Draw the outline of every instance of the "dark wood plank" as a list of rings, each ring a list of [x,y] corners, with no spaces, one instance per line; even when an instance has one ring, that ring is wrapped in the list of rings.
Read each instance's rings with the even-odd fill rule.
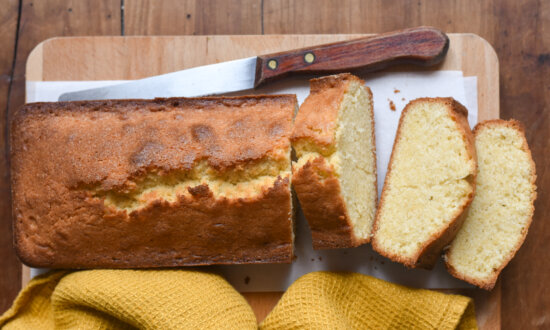
[[[507,1],[503,5],[495,9],[501,28],[494,44],[500,59],[501,71],[501,106],[503,118],[516,118],[525,124],[527,138],[536,164],[538,196],[535,206],[535,214],[531,228],[524,244],[510,264],[504,271],[502,278],[503,298],[502,323],[511,329],[527,329],[531,328],[550,329],[550,287],[547,283],[550,276],[550,259],[547,254],[550,242],[550,227],[548,223],[550,216],[550,60],[550,3],[546,1]]]
[[[10,118],[14,111],[24,103],[25,64],[29,53],[37,44],[46,39],[57,36],[88,35],[103,35],[108,34],[121,35],[121,0],[86,1],[72,0],[60,0],[40,1],[22,0],[15,64],[9,97],[7,115],[2,116],[0,146],[3,155],[7,155],[6,132],[6,118]],[[1,177],[0,178],[0,268],[2,272],[0,279],[0,313],[6,310],[10,305],[20,288],[21,278],[21,267],[15,256],[12,245],[10,195],[9,190],[9,173],[6,158],[2,157],[0,164]],[[0,51],[0,70],[9,76],[12,66],[13,50],[19,2],[10,0],[7,5],[4,1],[0,7],[0,29],[2,37],[2,47]],[[0,96],[0,109],[6,109],[5,103],[7,98]],[[4,61],[9,62],[9,71],[4,71]],[[13,37],[8,36],[9,27],[13,26]],[[3,86],[0,86],[0,95],[7,94]]]
[[[502,1],[472,1],[464,0],[444,1],[432,0],[410,1],[388,0],[369,1],[351,0],[331,1],[265,0],[263,18],[265,33],[355,33],[384,32],[405,27],[421,25],[432,25],[449,32],[469,32],[478,34],[488,40],[494,47],[499,57],[501,73],[500,99],[501,117],[505,119],[515,118],[523,122],[537,168],[538,199],[535,205],[536,211],[530,231],[524,244],[502,275],[502,327],[511,329],[550,328],[550,286],[546,285],[550,272],[550,258],[546,257],[550,236],[550,227],[546,223],[550,213],[550,169],[550,59],[550,2],[533,0],[523,1],[508,0]]]
[[[414,13],[417,1],[387,1],[383,0],[373,1],[349,0],[340,1],[328,0],[265,0],[263,14],[264,34],[285,34],[348,33],[379,33],[414,26],[415,16],[408,13]]]
[[[495,15],[490,15],[495,4],[493,0],[485,1],[450,1],[428,0],[419,1],[407,0],[373,0],[369,1],[355,0],[265,0],[263,13],[264,29],[265,34],[295,33],[378,33],[422,25],[432,25],[442,29],[447,32],[473,32],[487,39],[491,39],[497,28],[494,24]]]
[[[12,71],[16,39],[19,4],[19,0],[9,0],[3,2],[0,8],[0,49],[0,144],[1,151],[0,160],[0,267],[2,270],[2,276],[0,276],[0,313],[7,309],[20,289],[21,265],[13,252],[12,241],[11,208],[7,149],[6,115],[8,100],[8,95],[12,77]]]
[[[231,34],[261,34],[261,0],[137,0],[125,0],[125,35],[182,35]]]

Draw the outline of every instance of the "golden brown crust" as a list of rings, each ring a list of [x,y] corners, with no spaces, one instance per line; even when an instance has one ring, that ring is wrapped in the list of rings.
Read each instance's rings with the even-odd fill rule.
[[[355,235],[348,211],[342,196],[340,183],[334,170],[324,157],[318,157],[309,161],[301,167],[293,166],[293,186],[297,194],[303,212],[311,229],[314,249],[330,249],[355,247],[369,242],[370,236],[364,239],[359,238]],[[348,73],[343,73],[310,80],[311,92],[300,108],[295,120],[293,132],[291,139],[293,143],[306,140],[322,152],[329,150],[335,145],[335,133],[340,105],[351,82],[358,82],[364,86],[364,81]],[[372,104],[372,91],[366,86],[365,89]],[[374,117],[371,111],[371,121],[374,125]],[[372,128],[372,136],[374,144],[374,127]],[[372,155],[376,159],[375,148]],[[374,185],[377,190],[376,179]],[[376,174],[376,161],[374,170]]]
[[[480,288],[487,290],[492,290],[497,282],[500,273],[515,255],[523,243],[525,239],[532,221],[532,219],[534,212],[534,203],[537,197],[536,186],[536,167],[530,150],[528,146],[524,128],[521,122],[514,119],[507,120],[497,119],[492,120],[488,120],[477,124],[473,131],[475,139],[482,129],[501,126],[508,127],[517,130],[523,139],[523,144],[522,148],[527,154],[530,161],[532,170],[531,181],[532,186],[534,187],[531,199],[531,206],[529,219],[522,233],[522,236],[514,248],[502,263],[500,267],[494,271],[493,276],[486,281],[477,279],[458,272],[449,262],[449,251],[446,252],[445,257],[445,265],[448,271],[452,276],[470,283]]]
[[[26,104],[14,117],[11,132],[11,166],[15,245],[22,260],[31,266],[57,268],[61,267],[82,268],[108,267],[113,268],[158,267],[231,263],[255,263],[292,262],[292,231],[290,183],[288,177],[279,177],[276,183],[251,197],[239,198],[215,197],[206,185],[188,189],[189,195],[178,196],[177,201],[156,200],[130,213],[104,204],[103,197],[94,196],[89,187],[103,191],[129,192],[133,190],[145,174],[153,172],[159,175],[192,169],[198,161],[206,161],[212,168],[221,173],[265,159],[277,159],[290,150],[290,137],[296,100],[294,95],[186,99],[182,98],[143,100],[96,101]]]
[[[36,142],[48,147],[38,156],[45,157],[50,155],[49,148],[52,143],[71,146],[78,144],[82,150],[57,148],[52,150],[59,163],[70,163],[75,157],[79,159],[79,168],[73,168],[68,184],[92,184],[100,180],[104,189],[117,189],[128,184],[128,178],[142,175],[145,170],[155,169],[164,172],[191,169],[198,160],[206,160],[210,166],[221,172],[258,160],[271,154],[273,150],[287,147],[292,127],[292,120],[286,111],[297,103],[294,95],[260,96],[188,98],[177,98],[146,100],[120,100],[38,103],[24,105],[14,116],[14,129],[23,124],[26,128],[14,137],[20,140],[32,139],[37,133],[45,139]],[[63,136],[53,134],[62,120]],[[33,157],[25,152],[20,157]]]
[[[412,101],[405,107],[401,115],[391,156],[385,181],[375,219],[373,227],[374,237],[372,241],[373,249],[382,255],[392,260],[403,264],[408,267],[430,269],[434,266],[444,247],[449,244],[456,235],[465,220],[465,214],[473,199],[475,194],[475,182],[477,170],[477,160],[472,132],[467,120],[468,112],[464,106],[452,98],[420,98]],[[467,178],[474,189],[465,202],[454,215],[452,220],[440,232],[433,234],[425,244],[417,255],[411,258],[406,258],[392,253],[383,249],[377,242],[376,234],[381,211],[385,198],[385,192],[391,175],[394,153],[401,134],[401,130],[404,118],[409,110],[417,103],[424,102],[440,102],[446,105],[450,115],[454,118],[466,144],[468,153],[474,161],[476,169],[471,177]]]
[[[296,117],[293,131],[291,139],[293,143],[303,139],[310,141],[322,148],[329,148],[335,144],[335,136],[334,132],[336,128],[338,114],[343,97],[352,81],[356,81],[364,85],[364,81],[355,76],[347,73],[342,74],[327,76],[310,80],[310,94],[302,104]]]
[[[303,166],[299,168],[293,166],[293,186],[299,198],[301,207],[310,227],[312,233],[313,249],[324,249],[345,248],[358,246],[366,242],[357,238],[354,234],[344,200],[343,200],[339,181],[336,176],[332,168],[326,161],[324,157],[318,157],[309,161]],[[319,175],[323,172],[323,176]]]

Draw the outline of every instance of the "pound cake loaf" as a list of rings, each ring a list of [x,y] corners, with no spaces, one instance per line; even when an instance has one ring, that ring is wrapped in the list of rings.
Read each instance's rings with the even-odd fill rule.
[[[292,143],[298,158],[297,162],[293,164],[293,185],[305,216],[312,231],[313,247],[319,249],[355,247],[369,241],[376,208],[377,192],[375,142],[372,93],[362,80],[350,74],[339,74],[311,80],[311,92],[300,108],[295,120],[295,124],[292,136]]]
[[[533,215],[536,196],[536,169],[521,124],[516,121],[493,120],[478,124],[474,130],[476,151],[478,158],[477,191],[464,224],[451,244],[445,255],[446,266],[452,275],[484,289],[489,290],[493,288],[501,271],[513,257],[524,241]]]
[[[467,110],[459,103],[451,98],[422,98],[410,102],[402,112],[374,226],[373,248],[382,255],[410,267],[432,268],[437,260],[443,248],[453,239],[463,222],[464,216],[461,216],[470,204],[475,193],[476,157],[472,133],[467,122]]]
[[[293,258],[293,227],[290,165],[292,122],[297,103],[295,95],[257,96],[66,102],[26,104],[15,114],[11,131],[11,169],[15,246],[22,261],[29,266],[55,268],[134,268],[218,264],[263,263],[290,263]]]

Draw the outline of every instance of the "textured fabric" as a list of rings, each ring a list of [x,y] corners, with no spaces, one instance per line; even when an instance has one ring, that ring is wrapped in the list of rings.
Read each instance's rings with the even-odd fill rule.
[[[207,329],[257,329],[256,321],[253,311],[242,296],[237,292],[220,276],[203,272],[187,270],[93,270],[73,272],[52,272],[33,279],[19,295],[11,308],[0,317],[0,328],[7,329]],[[360,274],[316,272],[304,276],[295,282],[283,296],[275,308],[260,326],[262,329],[477,329],[472,301],[465,297],[403,287]]]
[[[55,272],[33,279],[19,295],[11,308],[0,319],[0,328],[5,329],[136,329],[256,329],[256,319],[251,308],[240,294],[220,276],[197,271],[177,270],[94,270],[76,272],[63,276],[63,272]]]
[[[318,272],[305,275],[292,284],[273,310],[260,325],[261,330],[276,329],[456,329],[477,329],[472,299],[456,295],[449,295],[428,290],[414,289],[389,283],[372,277],[354,273],[340,273]]]

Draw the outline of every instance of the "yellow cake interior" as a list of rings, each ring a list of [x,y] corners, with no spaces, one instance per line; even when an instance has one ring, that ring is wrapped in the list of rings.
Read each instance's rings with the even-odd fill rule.
[[[304,140],[297,142],[294,146],[298,157],[297,168],[302,167],[309,161],[318,157],[323,157],[333,169],[333,173],[318,173],[322,178],[334,174],[339,179],[342,193],[356,237],[362,239],[370,237],[376,208],[376,176],[375,165],[372,115],[373,106],[368,94],[361,84],[352,80],[341,102],[337,120],[337,127],[335,133],[335,145],[328,148],[320,148],[310,141]]]
[[[414,258],[430,238],[444,229],[463,208],[473,190],[472,177],[475,172],[475,160],[468,154],[463,134],[459,130],[456,123],[450,115],[446,103],[430,102],[416,102],[410,106],[408,112],[404,114],[400,135],[396,140],[392,156],[391,177],[386,177],[385,189],[378,221],[376,237],[377,245],[382,249],[392,254],[407,258]]]
[[[179,196],[191,196],[188,189],[206,184],[216,198],[254,198],[273,186],[275,182],[279,177],[283,179],[291,177],[290,160],[290,147],[278,154],[276,158],[270,158],[220,172],[209,166],[206,161],[200,161],[189,171],[176,171],[165,174],[160,174],[155,170],[144,176],[136,179],[131,188],[121,191],[94,189],[93,193],[94,197],[104,198],[105,205],[121,210],[131,212],[144,207],[156,200],[166,201],[171,203],[176,201]]]
[[[488,281],[510,256],[522,239],[532,213],[532,199],[534,192],[532,182],[532,165],[527,151],[523,149],[524,138],[515,128],[500,125],[484,127],[477,133],[475,142],[478,160],[477,190],[468,215],[463,226],[452,243],[447,256],[447,261],[457,272],[482,281]]]

